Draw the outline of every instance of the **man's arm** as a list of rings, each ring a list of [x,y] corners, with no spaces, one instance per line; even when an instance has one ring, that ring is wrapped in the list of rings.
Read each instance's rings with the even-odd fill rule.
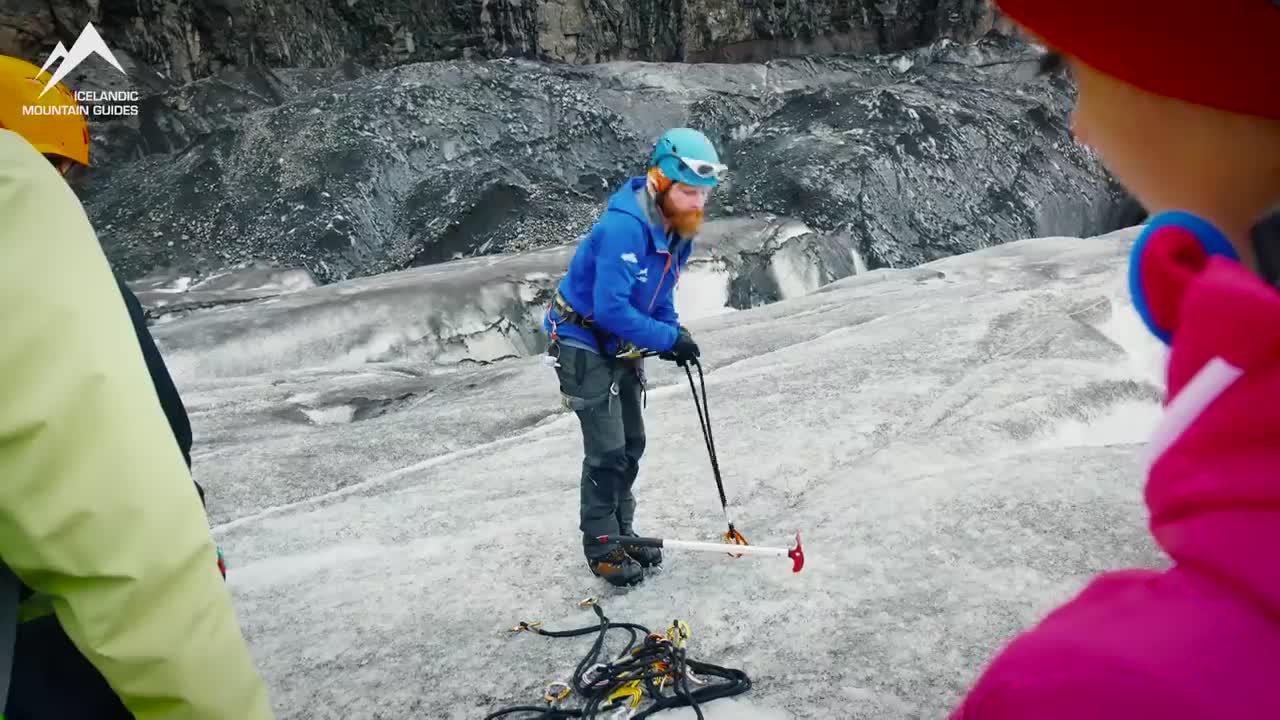
[[[216,552],[204,514],[155,393],[124,303],[87,218],[69,187],[42,156],[16,134],[0,129],[0,330],[6,338],[0,345],[0,478],[0,558],[32,589],[48,596],[66,633],[139,720],[181,717],[193,720],[266,719],[273,717],[264,684],[255,668],[216,563]]]
[[[642,348],[653,351],[667,351],[673,346],[678,336],[678,328],[673,324],[668,324],[640,312],[631,304],[630,295],[640,268],[639,261],[645,254],[645,243],[640,229],[630,222],[606,221],[596,225],[594,241],[598,243],[596,255],[596,270],[593,303],[593,320],[603,328]]]

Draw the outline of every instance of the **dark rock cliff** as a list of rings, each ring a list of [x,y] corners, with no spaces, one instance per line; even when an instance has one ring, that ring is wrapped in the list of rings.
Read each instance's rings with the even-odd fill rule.
[[[984,0],[191,0],[5,0],[0,7],[0,53],[42,58],[60,39],[69,45],[86,22],[93,22],[112,46],[181,83],[208,76],[228,67],[331,67],[350,61],[374,67],[429,60],[516,57],[575,63],[615,60],[682,61],[712,60],[759,61],[784,55],[828,52],[881,53],[914,48],[944,37],[963,42],[979,38],[995,24],[994,13]]]

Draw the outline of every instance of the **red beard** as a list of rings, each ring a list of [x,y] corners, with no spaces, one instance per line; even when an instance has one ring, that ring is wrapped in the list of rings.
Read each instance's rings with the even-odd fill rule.
[[[696,234],[704,219],[704,209],[698,209],[679,211],[670,207],[669,199],[664,195],[661,200],[661,207],[664,217],[669,225],[673,229],[682,237],[687,239]]]

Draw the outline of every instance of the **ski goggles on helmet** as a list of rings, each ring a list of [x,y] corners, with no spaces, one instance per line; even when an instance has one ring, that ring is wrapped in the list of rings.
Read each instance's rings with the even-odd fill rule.
[[[727,165],[684,157],[677,156],[683,165],[699,177],[706,179],[710,179],[723,180],[727,174],[728,170]]]

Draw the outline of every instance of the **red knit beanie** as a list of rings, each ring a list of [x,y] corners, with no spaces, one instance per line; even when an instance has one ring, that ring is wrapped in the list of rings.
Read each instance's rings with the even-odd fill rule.
[[[1052,48],[1107,74],[1152,93],[1220,109],[1280,120],[1280,0],[994,0],[999,9]]]

